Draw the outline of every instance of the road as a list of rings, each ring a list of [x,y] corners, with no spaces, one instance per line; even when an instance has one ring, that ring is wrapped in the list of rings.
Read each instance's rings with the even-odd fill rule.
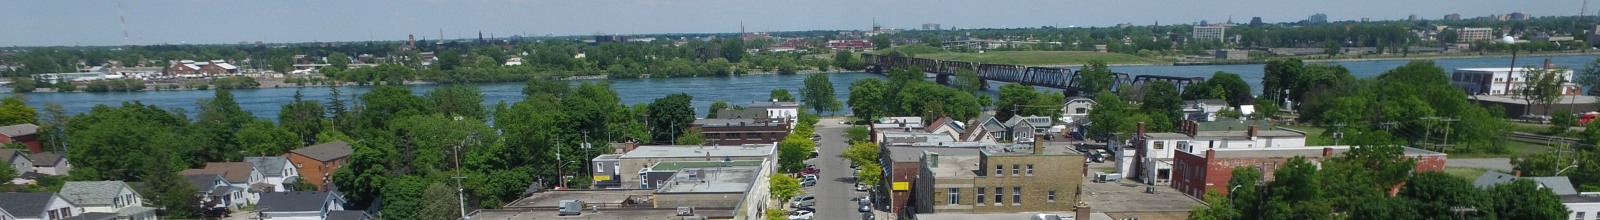
[[[1468,159],[1451,159],[1446,161],[1446,167],[1462,167],[1479,168],[1504,172],[1508,172],[1514,168],[1509,158],[1472,158]]]
[[[814,131],[823,138],[817,143],[820,157],[807,161],[823,171],[819,175],[819,183],[815,186],[807,188],[805,191],[817,197],[817,212],[813,219],[822,220],[845,220],[861,218],[855,199],[867,193],[854,191],[854,169],[850,168],[848,159],[840,157],[841,153],[848,147],[844,133],[846,126],[838,123],[843,119],[830,118],[821,120]]]

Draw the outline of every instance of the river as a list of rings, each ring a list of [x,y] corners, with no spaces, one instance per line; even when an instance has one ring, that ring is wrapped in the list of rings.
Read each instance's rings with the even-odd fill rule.
[[[622,102],[627,105],[646,103],[668,94],[683,93],[693,96],[693,106],[702,116],[711,102],[721,100],[737,105],[746,105],[751,101],[767,99],[772,89],[787,89],[797,97],[806,75],[782,75],[766,74],[730,77],[674,78],[588,80],[572,80],[571,83],[592,82],[607,82],[618,91]],[[71,115],[86,112],[96,105],[118,105],[123,102],[137,101],[170,109],[181,108],[192,117],[198,111],[197,100],[213,98],[214,91],[152,91],[117,93],[28,93],[29,104],[41,109],[45,102],[61,103]],[[234,95],[242,108],[258,117],[275,118],[281,105],[292,101],[295,92],[300,91],[305,99],[325,101],[329,99],[330,89],[326,87],[270,88],[235,90]],[[1263,64],[1247,65],[1155,66],[1126,66],[1110,67],[1113,71],[1133,74],[1193,77],[1210,77],[1214,72],[1221,71],[1239,74],[1259,94]],[[484,94],[486,106],[501,102],[513,103],[522,100],[523,83],[487,83],[478,85]],[[1378,75],[1385,71],[1405,64],[1410,61],[1396,60],[1392,61],[1356,61],[1323,63],[1346,66],[1355,76],[1364,78]],[[1434,60],[1437,64],[1448,72],[1456,68],[1504,67],[1510,66],[1510,58],[1458,58]],[[831,74],[838,99],[847,100],[849,83],[864,78],[883,78],[877,75],[857,72]],[[1596,55],[1549,57],[1555,65],[1581,70],[1586,65],[1596,60]],[[371,86],[349,86],[339,88],[345,96],[364,93],[370,90]],[[1545,56],[1522,56],[1517,61],[1519,66],[1541,64]],[[418,95],[445,85],[426,84],[410,86]],[[997,88],[1001,83],[991,83],[992,88]]]

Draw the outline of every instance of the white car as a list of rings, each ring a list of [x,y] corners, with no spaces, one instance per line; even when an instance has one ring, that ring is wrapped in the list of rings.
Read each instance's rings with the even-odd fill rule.
[[[789,214],[788,219],[793,220],[811,220],[813,216],[814,213],[810,211],[801,210],[797,211],[794,211]]]
[[[855,190],[858,191],[865,191],[869,188],[868,186],[863,184],[857,183],[855,186]]]

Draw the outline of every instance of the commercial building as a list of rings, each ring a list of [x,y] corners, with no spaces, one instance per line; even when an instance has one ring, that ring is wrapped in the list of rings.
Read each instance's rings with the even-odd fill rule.
[[[1300,148],[1305,146],[1306,137],[1304,133],[1290,130],[1274,129],[1261,120],[1228,120],[1208,122],[1185,121],[1179,123],[1177,133],[1145,133],[1144,124],[1136,124],[1136,133],[1131,145],[1118,148],[1115,154],[1125,159],[1118,160],[1117,170],[1129,178],[1134,178],[1148,184],[1162,184],[1172,181],[1175,156],[1181,153],[1199,154],[1211,149],[1291,148]]]
[[[1471,42],[1486,41],[1496,39],[1492,34],[1493,28],[1461,28],[1456,31],[1458,31],[1458,42],[1462,42],[1464,43]]]
[[[1528,85],[1528,73],[1539,70],[1525,67],[1508,68],[1464,68],[1456,69],[1451,75],[1451,83],[1460,88],[1470,95],[1516,95]],[[1584,92],[1582,85],[1573,82],[1573,70],[1551,69],[1551,71],[1556,71],[1565,82],[1560,86],[1561,95],[1576,95]]]
[[[923,167],[912,188],[914,205],[918,213],[939,212],[968,212],[975,213],[1049,211],[1072,210],[1078,200],[1079,188],[1085,175],[1084,155],[1064,146],[1046,146],[1041,141],[1031,145],[995,145],[981,148],[976,156],[964,155],[944,155],[932,152],[925,153],[921,160]]]
[[[710,162],[723,161],[754,160],[765,160],[775,158],[776,142],[766,144],[749,144],[729,146],[658,145],[652,145],[640,146],[616,156],[617,164],[611,171],[621,180],[619,188],[654,188],[645,184],[639,174],[651,166],[660,162],[681,161],[706,161]]]
[[[700,132],[706,141],[706,145],[734,145],[768,143],[781,142],[789,133],[790,124],[783,120],[776,122],[769,120],[753,118],[733,118],[729,119],[717,118],[697,119],[691,125],[692,130]]]
[[[1350,151],[1350,146],[1325,146],[1323,147],[1274,148],[1215,148],[1196,152],[1179,151],[1174,159],[1174,176],[1171,186],[1188,196],[1201,199],[1207,191],[1218,191],[1225,194],[1234,169],[1238,167],[1258,167],[1262,171],[1265,181],[1271,181],[1274,171],[1285,164],[1291,158],[1302,157],[1314,163]],[[1415,172],[1443,171],[1448,156],[1443,153],[1407,147],[1404,147],[1404,157],[1417,159]]]
[[[1316,14],[1310,15],[1307,21],[1311,24],[1323,24],[1328,22],[1328,16],[1325,14],[1320,13]]]
[[[1461,20],[1461,15],[1457,13],[1451,13],[1453,14],[1448,14],[1443,17],[1444,20],[1449,21],[1457,21]]]
[[[925,23],[927,24],[922,24],[922,25],[921,29],[925,31],[932,31],[941,30],[940,24],[936,23]]]
[[[173,65],[164,70],[165,74],[183,77],[198,77],[224,75],[229,75],[238,73],[238,67],[223,60],[200,61],[188,60],[182,60],[177,62],[173,62]]]
[[[1218,25],[1200,25],[1193,27],[1193,39],[1198,40],[1221,40],[1225,38],[1226,26]]]
[[[1220,49],[1219,49],[1214,51],[1214,59],[1248,59],[1249,50]]]
[[[742,166],[687,168],[678,170],[670,179],[659,185],[652,198],[654,208],[695,207],[739,207],[742,201],[749,199],[765,201],[768,197],[769,190],[764,189],[755,192],[756,180],[767,178],[776,169],[775,162],[758,166]]]
[[[907,212],[926,213],[926,211],[916,211],[918,206],[913,206],[911,186],[916,182],[924,167],[923,157],[928,155],[973,156],[977,155],[980,148],[974,147],[901,146],[881,145],[879,161],[883,168],[880,186],[873,186],[877,191],[887,192],[884,198],[875,198],[881,204],[887,204],[887,209],[892,213],[900,213],[904,210]]]
[[[1475,102],[1479,105],[1484,107],[1497,106],[1505,110],[1505,115],[1511,117],[1519,117],[1525,115],[1544,115],[1548,113],[1553,113],[1557,110],[1569,110],[1573,112],[1585,112],[1600,111],[1593,103],[1600,101],[1600,97],[1581,95],[1565,95],[1560,97],[1549,105],[1540,104],[1539,102],[1535,102],[1531,105],[1526,100],[1521,97],[1513,96],[1470,96],[1468,99]]]

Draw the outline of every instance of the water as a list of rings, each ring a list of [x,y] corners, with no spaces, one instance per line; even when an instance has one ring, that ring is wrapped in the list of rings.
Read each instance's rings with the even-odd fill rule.
[[[702,116],[711,102],[720,100],[737,105],[747,105],[750,101],[766,100],[773,89],[787,89],[798,99],[805,75],[751,75],[735,77],[672,78],[650,79],[577,80],[570,83],[593,82],[609,82],[619,93],[622,102],[627,105],[646,103],[669,94],[684,93],[694,97],[693,105]],[[197,100],[213,98],[214,90],[195,91],[152,91],[121,93],[27,93],[30,105],[41,108],[45,102],[61,103],[71,115],[86,112],[94,106],[102,104],[116,106],[123,102],[137,101],[170,109],[182,109],[192,116],[198,111]],[[272,88],[237,90],[233,93],[242,108],[258,117],[275,118],[282,104],[291,102],[296,91],[300,91],[305,99],[324,101],[329,99],[329,87],[308,88]],[[1238,74],[1259,94],[1264,64],[1249,65],[1169,66],[1136,66],[1112,67],[1113,71],[1141,75],[1155,75],[1193,77],[1208,77],[1218,70]],[[485,97],[486,106],[501,102],[513,103],[522,100],[523,83],[490,83],[479,85]],[[1410,61],[1352,61],[1326,63],[1346,66],[1357,77],[1372,77]],[[1448,71],[1456,68],[1505,67],[1510,65],[1510,58],[1435,59],[1436,64]],[[855,72],[831,74],[838,99],[847,100],[849,84],[863,78],[883,78],[872,74]],[[1553,64],[1574,69],[1581,69],[1600,55],[1550,57]],[[352,99],[349,95],[370,92],[371,86],[340,87],[346,101]],[[1519,66],[1541,64],[1545,56],[1522,56],[1517,60]],[[419,95],[444,85],[412,85],[413,91]],[[1002,83],[991,83],[994,89]]]

